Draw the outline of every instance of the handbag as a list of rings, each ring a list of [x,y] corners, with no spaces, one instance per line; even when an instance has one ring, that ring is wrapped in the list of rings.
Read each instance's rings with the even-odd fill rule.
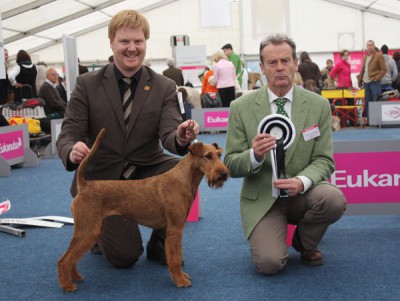
[[[201,97],[201,102],[202,108],[215,108],[222,107],[222,104],[221,99],[218,93],[216,92],[210,92],[208,93],[204,93]]]

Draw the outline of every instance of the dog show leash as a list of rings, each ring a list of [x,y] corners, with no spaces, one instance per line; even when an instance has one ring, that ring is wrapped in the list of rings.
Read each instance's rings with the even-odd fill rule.
[[[193,141],[195,143],[199,142],[194,132],[194,122],[191,118],[189,121],[189,127],[188,127],[189,129],[192,133],[195,138]]]

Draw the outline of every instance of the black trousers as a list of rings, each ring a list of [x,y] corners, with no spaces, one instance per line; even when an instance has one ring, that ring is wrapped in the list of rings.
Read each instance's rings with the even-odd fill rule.
[[[220,88],[218,88],[218,92],[220,96],[222,104],[222,107],[228,107],[230,106],[230,102],[234,100],[236,97],[235,92],[235,88],[233,85],[232,87]]]
[[[122,268],[128,268],[135,264],[144,251],[142,239],[138,224],[119,216],[109,216],[104,222],[98,244],[102,253],[114,266]],[[160,164],[156,165],[136,167],[135,172],[132,174],[131,179],[142,179],[161,174],[171,169],[181,160],[178,158],[171,157],[171,159]],[[166,232],[164,228],[160,230],[153,230],[150,240],[165,240]],[[152,206],[150,202],[148,206]]]

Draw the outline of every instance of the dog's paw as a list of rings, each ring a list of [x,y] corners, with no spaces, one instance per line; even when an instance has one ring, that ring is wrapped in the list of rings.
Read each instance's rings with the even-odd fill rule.
[[[183,272],[181,277],[176,277],[174,280],[175,283],[177,287],[191,287],[192,285],[190,280],[190,276],[188,274],[184,273]]]
[[[62,285],[63,290],[66,292],[74,292],[78,290],[78,286],[72,283],[67,285]]]
[[[72,277],[72,281],[76,282],[80,282],[84,280],[84,278],[81,274],[77,273],[76,275],[75,273]]]

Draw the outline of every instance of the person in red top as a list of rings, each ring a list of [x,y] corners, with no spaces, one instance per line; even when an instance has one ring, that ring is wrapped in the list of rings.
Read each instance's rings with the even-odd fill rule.
[[[351,67],[349,61],[348,63],[349,55],[349,51],[347,50],[342,50],[340,54],[340,57],[341,61],[337,63],[329,73],[330,77],[336,81],[337,81],[337,87],[340,88],[348,88],[352,87],[351,72]]]

